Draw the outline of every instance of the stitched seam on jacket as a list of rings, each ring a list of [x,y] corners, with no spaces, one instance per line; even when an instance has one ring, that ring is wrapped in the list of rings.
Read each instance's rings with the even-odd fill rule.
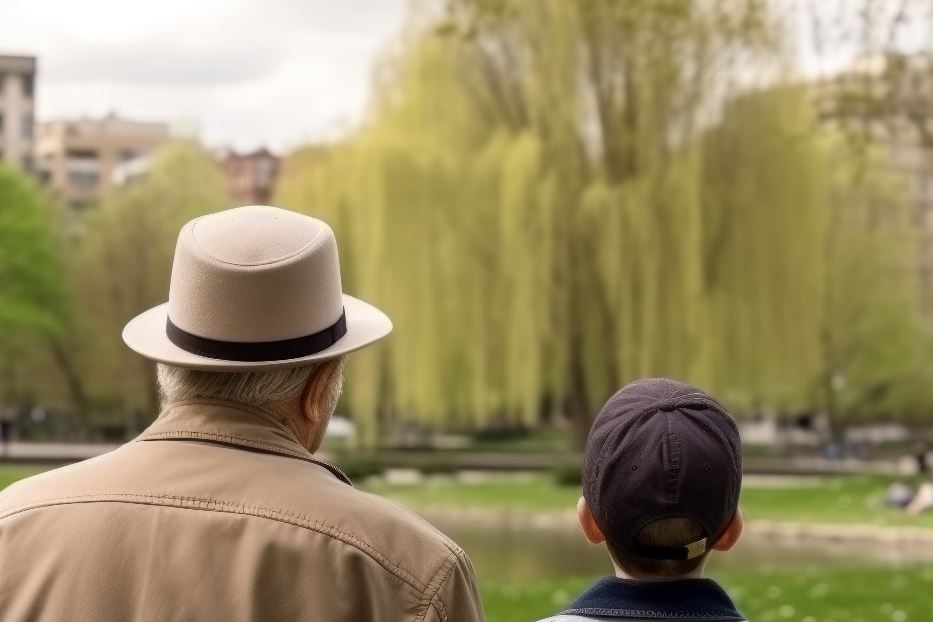
[[[190,433],[201,435],[197,438],[191,437],[189,433],[185,436],[175,436],[176,433],[169,432],[157,434],[162,435],[170,435],[163,438],[156,438],[154,434],[150,438],[137,439],[138,442],[156,442],[165,440],[172,441],[191,441],[217,444],[223,447],[238,450],[245,450],[264,451],[276,456],[302,460],[323,468],[339,480],[348,485],[353,486],[352,480],[338,467],[325,461],[314,458],[312,454],[293,450],[287,450],[278,451],[275,447],[270,448],[259,446],[260,441],[233,436],[222,435],[214,433]],[[236,442],[227,439],[232,439],[245,442]]]
[[[196,431],[170,431],[164,432],[145,434],[140,437],[138,441],[143,442],[148,440],[171,439],[183,440],[186,438],[204,438],[216,440],[231,441],[236,441],[247,446],[280,451],[296,457],[311,457],[310,453],[306,454],[285,445],[281,445],[264,441],[238,436]]]
[[[272,424],[278,429],[290,436],[293,442],[299,443],[299,440],[284,423],[278,420],[269,412],[261,408],[248,404],[219,399],[203,398],[193,398],[172,403],[165,408],[153,424],[153,426],[159,426],[162,414],[181,406],[194,406],[205,405],[218,406],[254,415]],[[143,432],[143,437],[147,432]]]
[[[264,409],[253,405],[221,399],[203,398],[193,398],[172,403],[163,409],[154,423],[135,440],[140,440],[149,435],[148,430],[161,427],[162,415],[178,407],[207,405],[216,406],[250,414],[272,424],[277,429],[283,432],[288,436],[291,443],[301,446],[300,442],[288,426]],[[162,432],[154,432],[151,434],[159,434]]]
[[[423,517],[407,507],[395,502],[390,499],[384,499],[384,500],[418,520],[434,533],[439,536],[446,549],[453,554],[460,555],[465,554],[465,551],[445,534],[430,522],[426,521]]]
[[[371,546],[347,532],[301,514],[296,514],[262,506],[250,506],[214,499],[158,494],[128,493],[102,493],[61,497],[25,506],[0,514],[0,520],[28,511],[45,507],[75,503],[112,502],[124,502],[224,512],[268,519],[304,528],[341,541],[358,549],[370,557],[388,572],[406,583],[422,596],[422,602],[431,586],[426,584],[391,561]]]
[[[437,612],[441,621],[446,622],[449,618],[446,608],[441,600],[434,599],[431,602],[432,605]]]
[[[417,622],[424,622],[431,607],[437,608],[435,604],[440,588],[444,585],[451,575],[459,558],[458,553],[451,553],[445,561],[436,575],[430,586],[426,589],[424,594],[426,602],[423,610]],[[446,622],[447,618],[445,608],[442,620]],[[440,608],[444,608],[443,602]]]

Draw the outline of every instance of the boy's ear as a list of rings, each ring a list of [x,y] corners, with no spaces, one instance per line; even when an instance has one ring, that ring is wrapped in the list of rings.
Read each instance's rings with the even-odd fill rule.
[[[596,523],[596,522],[584,497],[582,495],[577,502],[577,517],[586,538],[591,544],[600,544],[606,541],[606,537]]]
[[[742,533],[744,525],[744,519],[741,510],[737,509],[735,514],[726,529],[716,542],[712,546],[713,549],[721,551],[728,551],[737,543]]]

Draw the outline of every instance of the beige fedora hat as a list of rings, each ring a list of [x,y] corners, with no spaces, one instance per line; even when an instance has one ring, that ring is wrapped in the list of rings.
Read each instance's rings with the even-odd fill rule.
[[[247,206],[199,217],[186,224],[179,234],[173,264],[168,302],[143,312],[125,325],[122,335],[127,346],[150,359],[188,368],[224,371],[247,371],[265,368],[295,366],[338,357],[379,340],[390,332],[393,325],[386,315],[374,307],[342,292],[336,240],[330,226],[319,220],[275,207]]]

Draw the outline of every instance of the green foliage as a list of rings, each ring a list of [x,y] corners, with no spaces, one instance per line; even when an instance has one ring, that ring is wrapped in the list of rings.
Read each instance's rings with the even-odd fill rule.
[[[50,354],[71,328],[69,302],[64,280],[65,241],[61,233],[61,215],[52,201],[40,191],[35,182],[17,170],[0,163],[0,324],[3,328],[0,332],[0,408],[30,408],[39,395],[45,407],[54,404],[62,397],[61,384],[51,366]]]
[[[832,209],[825,248],[829,271],[823,299],[826,322],[822,336],[823,390],[833,409],[845,414],[846,418],[924,420],[933,406],[932,369],[929,360],[930,336],[918,313],[919,274],[918,235],[914,207],[909,201],[905,181],[889,173],[885,153],[870,147],[859,161],[844,157],[848,145],[838,140],[833,144]]]
[[[554,470],[554,478],[556,483],[560,486],[575,487],[579,488],[582,484],[582,466],[578,464],[563,464],[557,466]]]
[[[118,190],[88,216],[72,268],[71,275],[81,327],[72,346],[78,354],[81,373],[96,403],[119,403],[124,411],[136,410],[155,415],[155,388],[151,364],[129,351],[121,341],[122,328],[133,316],[166,300],[176,239],[182,225],[196,216],[224,209],[228,202],[222,174],[210,155],[195,143],[183,141],[168,144],[153,155],[150,170],[142,180]]]
[[[746,95],[729,104],[723,122],[703,136],[702,227],[703,296],[707,313],[702,331],[707,355],[704,376],[709,386],[738,408],[765,403],[778,408],[801,408],[812,380],[819,372],[819,338],[824,316],[821,300],[826,274],[823,246],[830,207],[826,155],[806,99],[807,92],[794,88],[780,88]]]
[[[424,475],[454,475],[458,470],[453,461],[440,456],[433,459],[421,462],[417,465],[417,469]]]
[[[416,36],[381,91],[370,123],[348,142],[326,148],[307,148],[290,159],[278,191],[281,203],[333,221],[343,250],[345,282],[386,309],[397,325],[393,341],[353,365],[348,386],[352,411],[370,431],[383,413],[463,427],[504,419],[535,425],[547,404],[575,419],[582,433],[599,403],[621,384],[638,376],[661,374],[693,380],[724,396],[738,411],[818,409],[849,413],[872,412],[901,417],[933,402],[924,388],[932,371],[921,356],[927,338],[916,311],[916,246],[909,238],[909,207],[899,182],[878,149],[851,149],[816,123],[807,89],[781,86],[735,96],[726,88],[730,61],[779,59],[776,31],[762,2],[578,2],[453,0],[440,23]],[[842,373],[851,381],[845,394],[826,396],[827,379]],[[721,121],[709,123],[711,110],[721,111]]]
[[[382,474],[385,470],[385,466],[377,457],[354,457],[346,455],[341,455],[335,459],[335,464],[353,481],[359,483],[369,477]]]
[[[509,2],[451,2],[443,26],[423,32],[403,55],[392,82],[384,83],[372,121],[354,139],[326,150],[304,149],[288,164],[277,197],[285,206],[314,213],[334,223],[345,259],[344,276],[349,288],[385,307],[396,323],[394,342],[351,369],[348,389],[353,412],[372,428],[383,411],[422,421],[475,426],[499,417],[535,425],[546,399],[574,415],[585,430],[593,406],[626,379],[654,372],[701,378],[705,354],[699,346],[705,313],[702,287],[701,152],[691,146],[704,109],[720,96],[711,86],[717,66],[739,49],[746,55],[766,54],[771,44],[759,2],[730,2],[681,7],[679,3],[547,2],[520,0]]]
[[[62,262],[50,205],[33,182],[15,169],[0,163],[0,325],[4,326],[0,334],[0,348],[24,344],[26,340],[58,334],[62,329],[65,298],[62,283]]]

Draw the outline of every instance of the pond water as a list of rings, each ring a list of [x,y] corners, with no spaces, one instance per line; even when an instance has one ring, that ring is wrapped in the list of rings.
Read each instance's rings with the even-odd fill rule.
[[[538,580],[596,576],[611,574],[611,567],[604,547],[588,544],[577,530],[568,525],[542,526],[526,526],[505,516],[502,521],[472,524],[468,521],[439,517],[431,521],[467,550],[479,577],[513,583],[529,582]],[[877,541],[767,535],[748,529],[735,549],[727,554],[714,552],[707,567],[708,573],[714,575],[718,572],[766,572],[834,567],[881,567],[894,568],[933,563],[933,543],[924,544]]]

